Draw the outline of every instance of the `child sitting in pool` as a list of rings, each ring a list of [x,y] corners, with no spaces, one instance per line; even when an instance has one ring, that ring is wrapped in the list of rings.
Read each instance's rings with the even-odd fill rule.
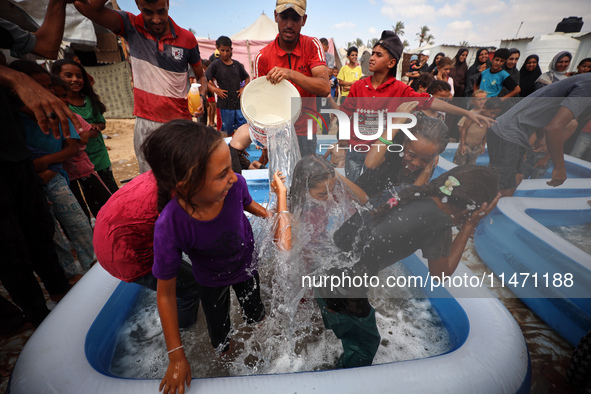
[[[269,217],[271,213],[252,200],[243,177],[234,173],[231,169],[230,151],[217,131],[202,124],[184,120],[171,121],[150,135],[143,145],[143,153],[153,172],[158,188],[158,208],[161,213],[155,224],[154,235],[154,262],[151,273],[158,279],[157,292],[157,302],[169,355],[169,366],[160,386],[166,392],[174,392],[190,385],[191,377],[190,366],[182,346],[177,317],[176,292],[176,277],[182,261],[182,252],[186,253],[192,262],[193,274],[200,287],[199,295],[205,316],[212,345],[220,353],[228,353],[231,348],[230,334],[231,324],[229,315],[230,303],[230,286],[234,289],[240,304],[244,318],[249,323],[261,322],[265,316],[265,309],[260,297],[260,287],[256,261],[253,257],[254,245],[253,232],[243,210],[260,217]]]
[[[328,268],[328,273],[340,276],[343,271],[350,276],[376,275],[380,270],[393,264],[421,249],[429,265],[431,276],[452,275],[458,265],[470,234],[482,218],[494,208],[499,199],[497,174],[485,167],[469,165],[456,167],[425,185],[407,187],[398,194],[393,191],[388,201],[375,209],[360,209],[333,233],[334,244],[343,251],[359,256],[352,269],[339,267]],[[325,327],[331,328],[342,342],[344,351],[336,365],[340,367],[370,366],[381,341],[375,318],[375,312],[367,299],[367,289],[338,288],[331,292],[326,288],[317,288],[316,299],[321,309]],[[336,183],[334,176],[308,183],[309,195],[314,198],[313,190],[323,191],[331,199]],[[462,226],[459,232],[452,242],[452,226]],[[294,186],[297,179],[294,172]]]
[[[430,180],[432,173],[438,162],[438,155],[444,151],[449,140],[448,129],[444,122],[438,119],[425,116],[417,119],[417,125],[410,129],[416,140],[412,140],[406,135],[395,130],[392,140],[387,140],[387,130],[383,133],[381,139],[373,143],[366,155],[365,165],[368,169],[354,182],[371,197],[389,188],[403,184],[409,184],[422,185]],[[416,106],[416,102],[407,102],[398,107],[397,112],[411,112]],[[406,118],[394,118],[393,123],[404,123]],[[398,144],[396,149],[388,150],[396,143]]]

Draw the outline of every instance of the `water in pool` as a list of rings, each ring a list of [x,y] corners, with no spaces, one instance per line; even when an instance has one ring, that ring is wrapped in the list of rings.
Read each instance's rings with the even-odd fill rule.
[[[549,229],[572,244],[579,248],[587,253],[591,254],[591,222],[586,224],[575,225],[561,226],[548,226]]]
[[[332,331],[324,329],[320,313],[310,289],[302,287],[301,278],[307,269],[301,257],[311,248],[312,242],[304,237],[295,242],[291,252],[279,251],[272,242],[273,230],[271,223],[259,218],[251,218],[257,244],[261,290],[267,313],[265,320],[256,326],[247,326],[240,317],[237,300],[232,298],[232,318],[236,355],[233,361],[221,360],[215,353],[209,341],[204,316],[200,314],[197,325],[180,333],[194,378],[297,372],[332,369],[342,351],[342,345]],[[450,349],[449,335],[428,300],[403,287],[382,292],[373,290],[369,293],[370,301],[376,310],[376,318],[381,337],[381,344],[373,364],[424,358],[444,353]],[[141,294],[134,309],[120,331],[111,370],[116,376],[146,379],[163,377],[168,364],[165,343],[157,310],[155,293],[145,289]],[[397,264],[383,271],[382,284],[388,275],[409,275],[404,266]],[[335,258],[334,252],[323,255],[321,250],[315,250],[314,255],[325,264],[339,264],[330,260]],[[342,204],[332,204],[337,208]]]

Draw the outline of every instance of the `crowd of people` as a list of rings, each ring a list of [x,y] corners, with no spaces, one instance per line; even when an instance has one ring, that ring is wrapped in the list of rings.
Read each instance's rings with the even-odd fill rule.
[[[277,38],[256,54],[252,77],[232,55],[232,39],[222,35],[216,42],[216,55],[202,60],[195,36],[169,18],[167,0],[136,0],[140,15],[105,7],[106,0],[91,1],[78,0],[73,3],[85,17],[127,39],[134,80],[134,146],[141,174],[120,190],[115,180],[103,135],[106,107],[94,90],[94,80],[76,59],[55,60],[49,71],[32,61],[19,60],[0,67],[0,105],[3,130],[0,136],[0,244],[5,255],[0,264],[0,279],[13,301],[0,297],[0,334],[7,335],[39,325],[49,312],[36,273],[53,301],[57,302],[97,260],[113,277],[155,290],[170,364],[159,388],[166,393],[183,392],[192,380],[179,330],[195,325],[199,304],[203,308],[212,345],[223,358],[233,352],[229,288],[235,290],[245,322],[255,324],[266,318],[265,301],[261,296],[254,234],[244,211],[274,222],[276,246],[286,252],[303,239],[338,250],[339,268],[318,259],[312,248],[297,260],[313,271],[329,273],[338,268],[359,275],[373,275],[420,249],[433,276],[452,275],[477,224],[495,207],[501,195],[510,196],[522,178],[539,177],[553,164],[551,187],[565,181],[564,146],[570,136],[577,135],[571,154],[581,158],[591,144],[591,58],[582,60],[574,73],[567,72],[573,54],[558,52],[545,74],[540,68],[538,55],[529,55],[518,71],[519,50],[478,48],[474,63],[468,67],[469,48],[460,48],[452,59],[439,52],[429,65],[429,50],[411,56],[408,70],[401,70],[405,81],[396,79],[404,45],[395,33],[385,29],[372,49],[367,76],[357,62],[358,48],[347,48],[347,63],[338,70],[328,48],[328,41],[300,34],[307,18],[305,1],[277,0],[274,15],[278,28]],[[250,79],[265,78],[272,84],[290,80],[303,99],[304,110],[293,126],[301,156],[292,174],[273,173],[271,188],[277,196],[277,206],[264,208],[252,199],[240,170],[265,166],[265,160],[249,162],[244,151],[253,141],[240,107],[240,98]],[[342,288],[333,293],[317,288],[314,295],[325,325],[343,341],[343,353],[335,365],[343,368],[371,365],[381,339],[366,289]],[[44,24],[34,34],[0,18],[0,47],[55,59],[62,38],[67,0],[50,0]],[[322,156],[317,154],[316,126],[312,138],[307,134],[308,121],[323,108],[337,109],[359,122],[351,122],[350,139],[341,140]],[[431,180],[439,155],[454,138],[459,144],[454,161],[459,166]],[[186,99],[190,68],[200,86],[201,106],[190,111]],[[399,129],[377,131],[376,124],[386,124],[385,112],[409,113],[410,117],[390,119]],[[490,168],[474,164],[488,146]],[[293,177],[289,191],[284,184],[285,175]],[[414,122],[410,133],[402,126],[410,119]],[[332,215],[337,207],[346,215]],[[454,239],[450,228],[460,229]],[[334,169],[344,167],[344,176]],[[232,137],[228,145],[222,137]]]

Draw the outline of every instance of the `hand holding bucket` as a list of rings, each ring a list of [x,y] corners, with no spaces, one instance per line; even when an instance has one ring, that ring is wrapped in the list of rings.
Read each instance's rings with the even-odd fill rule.
[[[269,133],[276,132],[286,126],[292,125],[299,116],[301,109],[301,99],[298,91],[290,82],[283,80],[276,84],[273,84],[266,79],[261,77],[254,80],[245,87],[241,97],[241,109],[243,114],[249,125],[250,134],[252,141],[256,144],[264,147],[267,146],[267,137]]]

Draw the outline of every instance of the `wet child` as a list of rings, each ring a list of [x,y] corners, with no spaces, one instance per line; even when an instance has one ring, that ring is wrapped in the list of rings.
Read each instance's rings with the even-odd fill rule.
[[[487,125],[479,126],[467,118],[460,130],[460,141],[454,157],[453,162],[458,165],[471,164],[475,164],[478,156],[485,152]],[[502,103],[498,97],[491,97],[485,102],[484,107],[479,113],[494,120],[500,114],[503,109]]]
[[[232,172],[230,151],[219,132],[204,125],[186,120],[176,120],[161,127],[148,137],[142,147],[143,153],[153,172],[158,188],[158,210],[162,212],[155,223],[154,236],[154,263],[151,273],[158,279],[157,290],[157,302],[169,355],[169,366],[160,386],[161,390],[174,392],[190,382],[191,378],[190,366],[185,355],[180,336],[177,314],[176,280],[183,252],[189,256],[196,282],[201,286],[199,295],[206,319],[212,346],[220,353],[227,354],[231,351],[230,292],[230,287],[234,288],[247,324],[263,321],[265,314],[265,309],[260,297],[260,286],[256,259],[253,258],[254,244],[253,232],[243,210],[260,217],[270,217],[271,213],[252,200],[243,177]]]
[[[436,178],[427,185],[407,187],[398,193],[394,191],[386,202],[375,208],[361,209],[334,233],[334,243],[345,252],[358,253],[360,257],[351,270],[333,270],[331,274],[338,275],[345,273],[350,276],[377,275],[379,271],[411,255],[420,249],[424,258],[428,260],[430,276],[452,275],[460,261],[469,237],[478,224],[496,205],[499,199],[497,174],[483,166],[468,165],[456,167]],[[344,350],[341,360],[343,367],[371,365],[379,344],[379,332],[375,323],[374,311],[367,299],[367,289],[355,289],[342,287],[331,292],[324,288],[322,300],[325,305],[321,307],[324,316],[331,318],[336,328],[335,333],[342,341]],[[461,229],[452,241],[452,226],[457,226]]]
[[[106,111],[105,105],[101,102],[99,97],[95,92],[89,80],[88,75],[83,66],[72,60],[62,59],[53,63],[51,73],[61,78],[68,85],[68,99],[70,109],[81,116],[93,127],[88,140],[85,150],[94,166],[96,171],[103,182],[112,193],[117,191],[118,187],[113,175],[111,167],[111,163],[102,133],[106,126],[105,120],[102,114]]]
[[[448,130],[445,124],[441,120],[425,116],[417,119],[417,124],[411,131],[417,140],[412,140],[404,134],[399,132],[393,137],[392,141],[386,139],[388,133],[384,132],[380,140],[374,142],[367,154],[365,164],[368,170],[361,175],[355,183],[371,197],[389,188],[403,184],[410,184],[421,185],[430,180],[432,173],[438,162],[438,155],[444,151],[449,139]],[[415,107],[417,103],[406,103],[399,107],[400,112],[409,112]],[[388,147],[397,146],[393,143],[397,143],[399,148],[388,151]],[[404,123],[403,119],[397,121]]]

